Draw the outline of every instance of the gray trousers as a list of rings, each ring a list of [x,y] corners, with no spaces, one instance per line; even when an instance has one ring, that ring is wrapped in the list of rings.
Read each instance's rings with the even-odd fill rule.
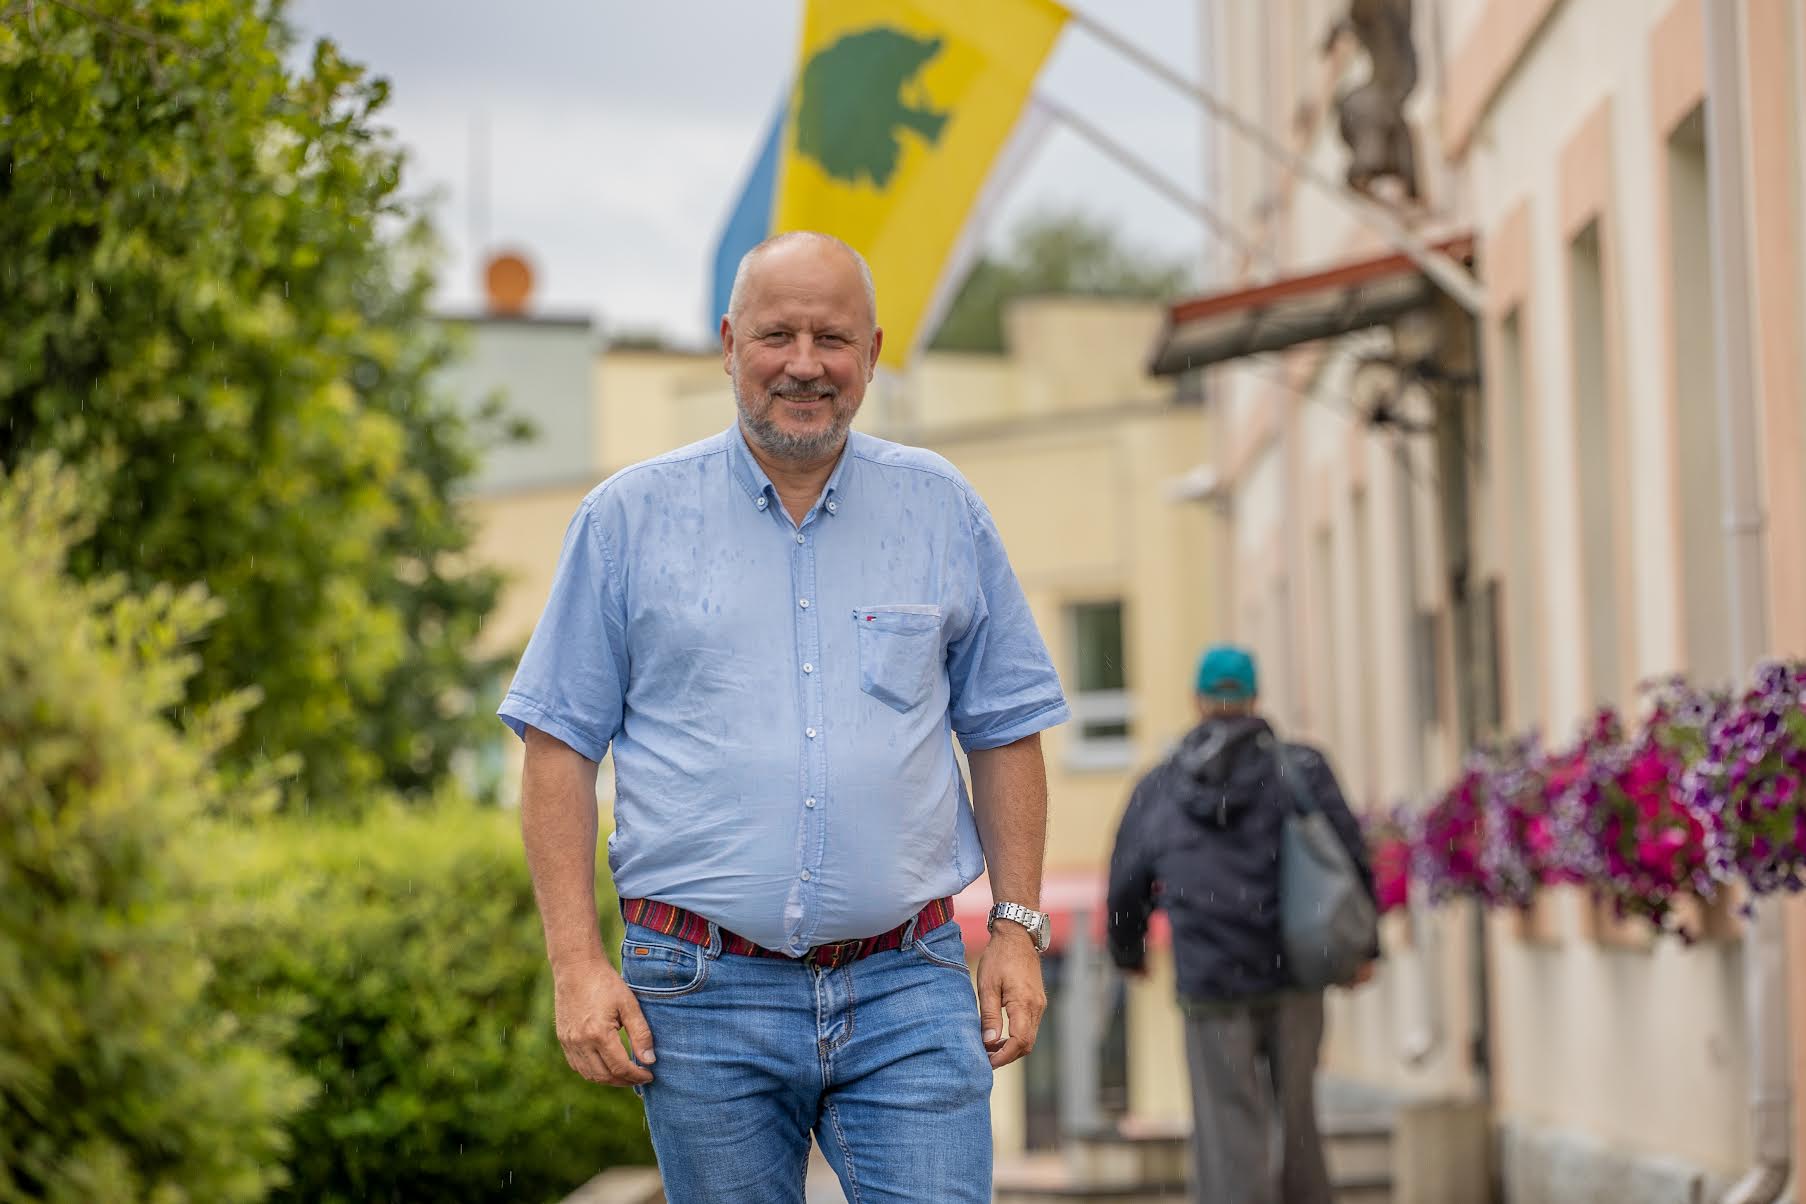
[[[1314,1082],[1324,1024],[1322,993],[1300,992],[1242,1004],[1187,1004],[1185,1025],[1194,1114],[1192,1201],[1196,1204],[1333,1204],[1316,1116]]]

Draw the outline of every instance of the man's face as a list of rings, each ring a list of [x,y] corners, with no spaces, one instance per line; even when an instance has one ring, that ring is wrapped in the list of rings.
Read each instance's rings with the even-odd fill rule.
[[[731,377],[741,421],[750,441],[772,458],[795,461],[817,460],[838,452],[875,370],[883,333],[875,325],[857,266],[843,250],[827,242],[804,241],[771,248],[748,266],[739,313],[722,319],[721,333],[724,365]]]

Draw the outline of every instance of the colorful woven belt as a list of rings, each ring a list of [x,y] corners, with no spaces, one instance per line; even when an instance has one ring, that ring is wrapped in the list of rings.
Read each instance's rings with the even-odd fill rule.
[[[953,899],[944,896],[927,904],[910,920],[876,936],[815,946],[799,957],[773,951],[723,929],[719,931],[723,952],[746,956],[786,959],[831,969],[882,951],[899,948],[913,923],[915,933],[927,933],[954,918]],[[708,946],[710,938],[708,920],[686,909],[648,899],[621,899],[620,906],[625,921],[697,945]]]

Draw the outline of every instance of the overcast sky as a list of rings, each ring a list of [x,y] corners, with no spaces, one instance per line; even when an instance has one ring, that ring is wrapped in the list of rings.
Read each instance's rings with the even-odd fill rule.
[[[472,255],[472,130],[487,130],[487,246],[522,249],[535,265],[537,310],[592,315],[614,329],[655,330],[688,343],[705,337],[708,267],[716,240],[797,53],[800,0],[687,0],[678,4],[599,0],[292,0],[289,17],[307,38],[325,36],[394,85],[386,119],[411,154],[407,191],[428,198],[448,253],[440,303],[449,310],[473,308],[479,289]],[[1107,48],[1069,27],[1043,74],[1037,89],[1077,111],[1197,194],[1201,177],[1201,126],[1193,106]],[[1044,208],[1081,210],[1117,224],[1131,245],[1195,262],[1204,254],[1199,223],[1071,132],[1056,126],[1012,187],[986,239],[997,245],[1024,214]],[[1068,0],[1069,7],[1091,13],[1194,79],[1201,53],[1196,0],[1140,0],[1130,5]]]

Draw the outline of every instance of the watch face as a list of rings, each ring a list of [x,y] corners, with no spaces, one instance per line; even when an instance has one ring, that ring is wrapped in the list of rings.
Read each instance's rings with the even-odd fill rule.
[[[1030,935],[1033,943],[1039,952],[1045,952],[1051,944],[1051,932],[1049,916],[1019,904],[1006,903],[994,905],[990,918],[993,924],[998,918],[1010,920],[1022,926]]]

